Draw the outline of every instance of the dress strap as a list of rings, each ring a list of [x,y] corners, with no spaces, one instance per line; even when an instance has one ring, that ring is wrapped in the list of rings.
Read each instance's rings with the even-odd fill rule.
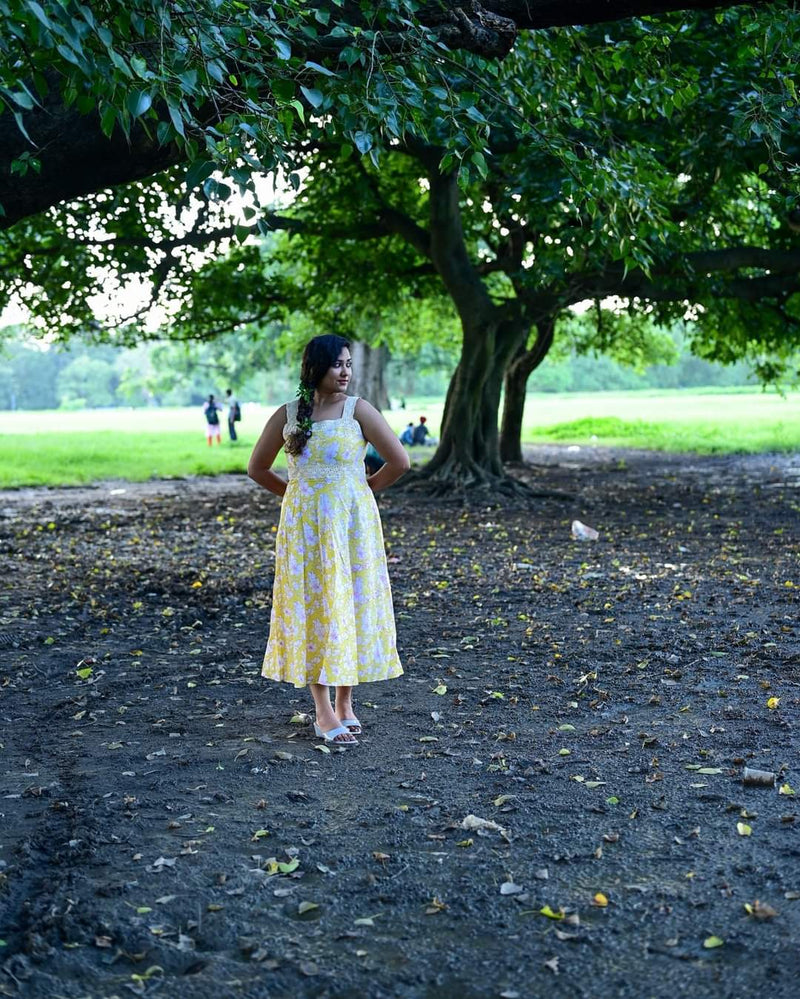
[[[286,403],[286,422],[289,427],[297,423],[297,415],[299,404],[299,398]]]
[[[356,404],[358,401],[359,397],[355,396],[351,396],[346,399],[342,415],[342,419],[353,419]]]

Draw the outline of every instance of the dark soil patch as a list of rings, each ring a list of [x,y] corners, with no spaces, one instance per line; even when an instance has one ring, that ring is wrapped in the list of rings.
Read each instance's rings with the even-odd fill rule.
[[[309,707],[306,694],[259,678],[269,616],[276,501],[242,478],[5,493],[0,501],[2,824],[0,848],[0,994],[51,997],[151,995],[186,997],[596,997],[795,995],[800,964],[800,841],[797,798],[777,791],[781,784],[799,789],[796,722],[800,693],[800,641],[798,636],[800,464],[796,458],[681,459],[660,455],[539,448],[524,474],[534,487],[572,493],[575,503],[541,502],[530,508],[426,503],[393,494],[381,499],[405,678],[360,688],[357,708],[366,730],[357,749],[324,754],[293,714]],[[742,786],[745,765],[778,773],[774,790]],[[568,528],[574,516],[601,530],[598,543],[575,543]],[[483,834],[461,828],[469,814],[498,824]]]

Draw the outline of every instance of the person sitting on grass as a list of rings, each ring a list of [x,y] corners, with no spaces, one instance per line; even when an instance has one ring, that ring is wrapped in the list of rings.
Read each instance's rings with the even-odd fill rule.
[[[405,445],[413,445],[414,441],[414,426],[413,422],[409,422],[400,436],[400,442]]]
[[[418,445],[422,446],[433,443],[433,439],[430,440],[426,439],[430,436],[430,432],[426,425],[426,417],[421,415],[419,424],[413,428],[413,445]]]

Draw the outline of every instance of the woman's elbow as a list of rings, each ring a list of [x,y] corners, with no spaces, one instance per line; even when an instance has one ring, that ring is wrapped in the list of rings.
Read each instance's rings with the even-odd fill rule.
[[[401,474],[407,472],[411,466],[411,462],[408,454],[404,449],[402,456],[398,456],[398,460],[396,463],[398,467],[401,472]]]

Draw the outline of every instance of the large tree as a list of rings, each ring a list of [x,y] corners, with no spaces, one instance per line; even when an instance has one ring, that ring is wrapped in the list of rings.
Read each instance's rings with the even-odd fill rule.
[[[427,134],[424,106],[432,91],[442,87],[443,73],[454,49],[500,59],[509,53],[520,31],[658,14],[669,10],[732,6],[731,0],[605,0],[601,5],[580,0],[481,0],[389,0],[373,6],[348,0],[283,0],[269,4],[216,0],[142,0],[137,5],[110,0],[90,4],[77,1],[0,0],[0,227],[6,227],[61,202],[115,185],[146,178],[176,163],[189,163],[188,186],[206,182],[216,167],[242,189],[252,189],[252,174],[290,161],[285,150],[300,132],[333,135],[367,153],[385,139]],[[454,102],[447,110],[452,137],[462,135],[468,125],[468,107]]]
[[[105,281],[106,268],[147,278],[156,299],[171,310],[170,334],[198,338],[311,300],[323,289],[344,301],[407,294],[447,294],[461,319],[463,351],[448,394],[441,444],[426,473],[441,482],[503,482],[497,435],[497,412],[504,372],[529,342],[544,357],[558,313],[575,301],[618,293],[643,303],[670,302],[676,308],[737,286],[753,301],[774,300],[778,312],[791,317],[797,270],[790,229],[780,223],[780,194],[790,199],[793,149],[778,131],[787,114],[778,100],[789,85],[797,16],[742,18],[733,10],[726,13],[539,34],[520,42],[502,64],[481,62],[471,55],[451,57],[446,76],[423,107],[428,137],[406,135],[385,144],[378,166],[347,154],[347,148],[321,134],[295,142],[291,156],[309,171],[292,209],[269,217],[269,224],[295,233],[288,262],[264,261],[263,247],[251,243],[252,219],[221,220],[219,205],[185,199],[180,170],[136,188],[103,193],[9,231],[4,269],[50,331],[85,329],[92,312],[90,275]],[[452,149],[432,140],[449,134],[448,109],[463,108],[472,128]],[[197,268],[190,254],[234,239],[243,241]],[[743,95],[743,80],[762,80],[762,88]],[[130,325],[130,337],[141,337],[141,327]],[[741,334],[757,344],[758,330]],[[753,193],[734,197],[744,183]]]
[[[453,170],[442,170],[441,149],[416,141],[391,148],[381,171],[339,162],[324,147],[309,155],[310,180],[291,216],[297,230],[319,236],[293,235],[291,243],[314,262],[308,296],[377,303],[402,293],[426,294],[446,291],[460,318],[463,334],[462,354],[448,392],[440,446],[423,474],[445,484],[502,480],[501,459],[518,459],[526,377],[550,350],[559,315],[576,303],[624,295],[631,311],[653,312],[663,321],[680,317],[697,304],[697,350],[726,360],[744,356],[778,366],[798,344],[800,252],[792,190],[776,197],[776,189],[791,184],[795,145],[775,134],[772,159],[760,136],[766,126],[757,117],[732,129],[728,110],[738,98],[741,79],[788,71],[791,48],[782,57],[751,39],[729,52],[719,41],[719,23],[704,16],[671,37],[668,87],[650,78],[647,90],[635,88],[651,34],[619,30],[608,62],[584,61],[592,41],[584,36],[554,38],[548,53],[552,74],[530,57],[512,83],[541,88],[541,100],[555,93],[570,111],[568,134],[578,153],[530,145],[515,129],[512,115],[496,128],[485,177],[460,190]],[[600,313],[596,345],[607,346],[626,325]],[[498,450],[497,413],[504,374],[506,391],[502,446]],[[581,77],[592,80],[594,106],[578,106]],[[598,173],[588,193],[573,175],[587,166]],[[630,113],[643,98],[652,105],[653,114]],[[713,70],[717,79],[701,94],[699,81]],[[725,24],[734,38],[741,24],[732,13]]]

